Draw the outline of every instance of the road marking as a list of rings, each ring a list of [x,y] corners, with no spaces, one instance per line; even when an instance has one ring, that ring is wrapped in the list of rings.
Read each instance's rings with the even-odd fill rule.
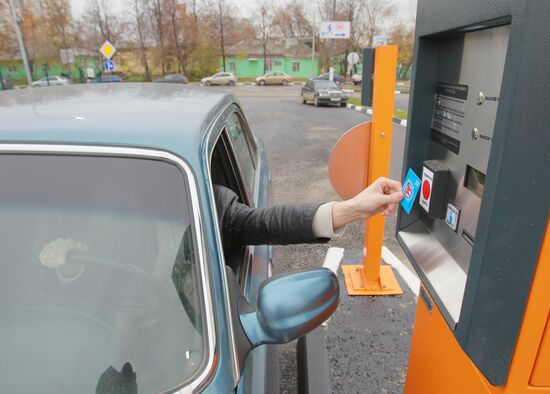
[[[337,247],[330,247],[328,250],[324,261],[322,267],[327,268],[337,274],[337,272],[344,254],[344,249]]]
[[[395,256],[387,247],[383,246],[382,249],[382,260],[386,263],[390,265],[398,271],[402,278],[413,293],[418,296],[420,285],[420,280]]]

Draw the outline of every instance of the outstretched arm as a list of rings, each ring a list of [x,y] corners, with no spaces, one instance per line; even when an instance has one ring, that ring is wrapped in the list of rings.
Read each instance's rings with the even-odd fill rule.
[[[379,213],[385,216],[390,215],[396,208],[399,202],[403,199],[402,186],[400,182],[386,178],[380,177],[365,189],[354,197],[348,200],[334,203],[332,213],[332,222],[334,230],[340,228],[356,220],[367,219]]]

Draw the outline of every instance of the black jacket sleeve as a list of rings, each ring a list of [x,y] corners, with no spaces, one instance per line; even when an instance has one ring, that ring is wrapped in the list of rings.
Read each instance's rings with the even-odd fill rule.
[[[222,186],[215,186],[214,189],[220,226],[224,240],[224,250],[227,243],[246,245],[275,244],[324,243],[328,242],[329,238],[317,238],[313,233],[313,218],[320,204],[285,205],[268,208],[251,208],[239,202],[238,197],[232,190]]]

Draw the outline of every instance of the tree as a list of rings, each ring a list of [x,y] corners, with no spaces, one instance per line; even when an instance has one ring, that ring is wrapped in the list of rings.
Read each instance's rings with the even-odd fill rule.
[[[312,25],[307,16],[303,3],[298,1],[299,2],[293,2],[283,5],[281,5],[274,9],[272,21],[271,21],[273,33],[280,36],[286,37],[303,38],[312,36]]]
[[[366,27],[367,46],[373,46],[373,37],[382,24],[382,21],[389,18],[395,14],[396,10],[393,4],[390,3],[385,0],[364,0],[364,8],[366,20],[365,28]]]
[[[0,54],[13,56],[18,50],[18,45],[15,30],[13,24],[12,16],[10,10],[6,1],[0,1]]]
[[[85,11],[84,16],[88,26],[91,27],[96,39],[97,43],[107,40],[114,44],[115,44],[120,37],[120,19],[111,12],[110,11],[111,8],[108,0],[88,0],[87,10]]]
[[[134,30],[135,35],[140,52],[140,59],[141,63],[144,68],[145,72],[145,77],[147,81],[151,81],[152,77],[149,65],[147,53],[146,42],[146,34],[151,30],[148,27],[146,15],[143,9],[143,5],[141,0],[132,0],[133,9],[133,13],[132,17],[133,23],[132,23]]]
[[[271,21],[271,10],[266,0],[262,0],[261,2],[257,3],[256,16],[258,37],[261,43],[263,51],[264,65],[264,75],[267,71],[267,47],[270,39],[272,26]]]
[[[150,0],[150,11],[152,23],[154,34],[155,39],[160,50],[159,58],[161,66],[162,74],[164,75],[166,71],[165,64],[166,60],[165,41],[165,29],[164,4],[163,0]]]
[[[400,74],[397,79],[403,79],[407,74],[412,64],[414,41],[414,25],[407,25],[403,23],[400,23],[393,28],[390,37],[390,43],[398,45],[398,62],[402,67]]]
[[[60,54],[60,49],[64,49],[67,50],[73,47],[72,30],[72,19],[70,5],[68,0],[42,0],[41,6],[44,22],[41,27],[49,38],[49,46],[51,49],[51,58],[57,58]],[[70,65],[67,58],[67,74],[70,74]]]

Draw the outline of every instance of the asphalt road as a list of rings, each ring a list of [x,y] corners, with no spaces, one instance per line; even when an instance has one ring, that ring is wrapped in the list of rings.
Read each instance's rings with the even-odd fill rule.
[[[299,99],[300,86],[278,87],[263,87],[247,85],[217,89],[231,92],[238,97],[243,107],[245,115],[253,131],[264,143],[271,168],[273,183],[273,204],[318,203],[338,199],[328,177],[328,161],[333,146],[346,131],[359,123],[370,120],[368,115],[347,108],[335,107],[315,107],[311,105],[303,105]],[[362,224],[356,223],[348,226],[343,236],[332,241],[327,245],[305,245],[277,246],[274,250],[275,273],[281,273],[289,270],[321,266],[329,246],[343,247],[347,250],[361,249],[363,240]],[[296,363],[296,341],[281,347],[280,354],[281,393],[295,393],[297,386]],[[394,124],[393,135],[391,168],[390,175],[400,180],[405,128]],[[385,245],[401,259],[406,259],[394,236],[396,215],[386,220]],[[340,375],[337,371],[333,371],[333,379]],[[354,392],[344,390],[340,392]]]
[[[407,93],[401,93],[395,95],[395,100],[394,105],[395,109],[399,109],[404,111],[408,111],[409,98],[409,94]]]

